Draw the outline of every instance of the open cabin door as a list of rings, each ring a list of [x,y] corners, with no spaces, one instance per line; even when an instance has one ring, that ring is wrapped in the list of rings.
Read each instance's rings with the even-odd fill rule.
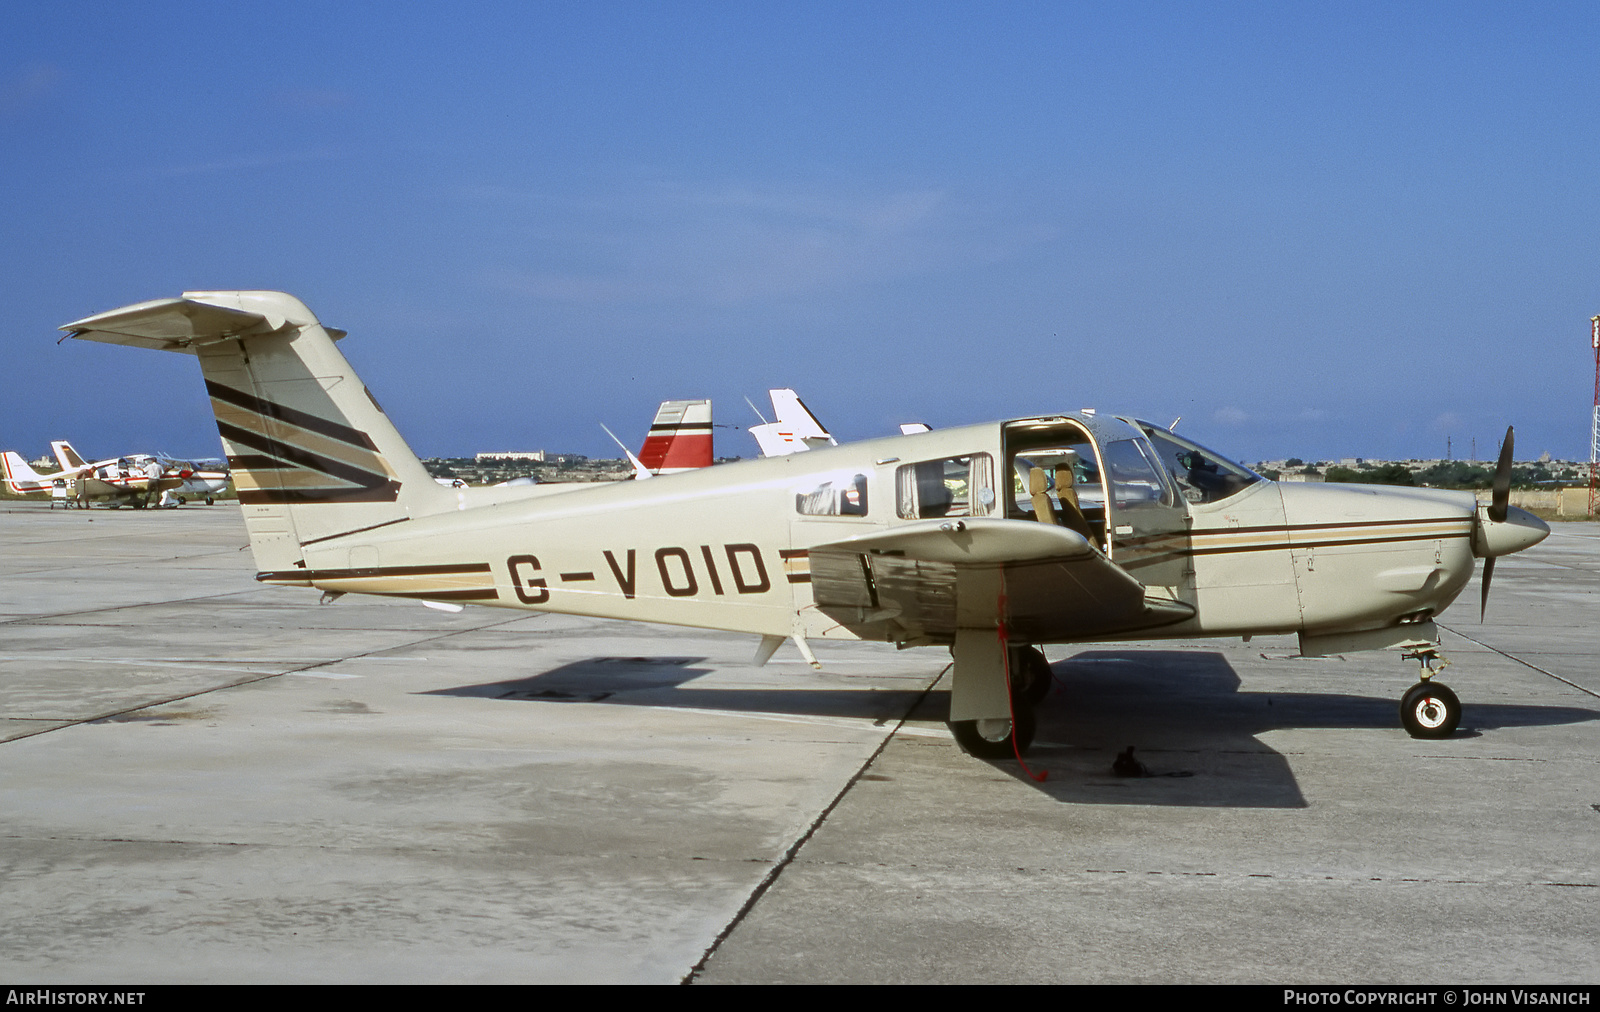
[[[1145,434],[1117,419],[1057,417],[1013,423],[1006,430],[1006,453],[1011,490],[1007,516],[1061,525],[1085,535],[1117,564],[1150,588],[1168,588],[1167,596],[1177,597],[1189,568],[1187,550],[1188,512]]]

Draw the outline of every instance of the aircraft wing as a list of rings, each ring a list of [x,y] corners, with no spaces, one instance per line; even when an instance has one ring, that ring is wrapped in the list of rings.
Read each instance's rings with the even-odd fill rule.
[[[813,598],[821,611],[863,637],[904,641],[947,641],[958,628],[995,628],[1002,620],[1013,638],[1036,643],[1092,638],[1171,624],[1192,616],[1194,610],[1183,603],[1147,595],[1146,587],[1075,532],[1055,525],[1011,520],[970,518],[930,521],[814,546],[808,551]]]

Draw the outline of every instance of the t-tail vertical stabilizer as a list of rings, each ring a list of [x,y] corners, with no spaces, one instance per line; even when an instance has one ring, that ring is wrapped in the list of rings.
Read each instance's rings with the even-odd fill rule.
[[[433,481],[333,342],[344,332],[326,329],[298,299],[284,293],[265,291],[186,292],[183,298],[145,302],[82,319],[61,328],[77,338],[197,355],[245,517],[257,566],[265,573],[279,573],[305,566],[302,546],[457,508],[457,496]]]
[[[780,456],[838,444],[836,440],[805,405],[792,388],[781,388],[768,391],[778,421],[752,426],[749,430],[758,443],[763,457]]]

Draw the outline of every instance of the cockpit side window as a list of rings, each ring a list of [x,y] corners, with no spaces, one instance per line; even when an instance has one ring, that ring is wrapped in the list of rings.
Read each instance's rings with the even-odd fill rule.
[[[1169,507],[1173,505],[1172,494],[1158,467],[1152,460],[1154,454],[1144,440],[1128,439],[1107,442],[1102,450],[1111,478],[1115,508],[1121,512],[1155,506]]]
[[[1143,421],[1138,424],[1149,438],[1158,458],[1173,478],[1185,500],[1190,503],[1210,503],[1227,498],[1263,479],[1252,471],[1192,442]]]

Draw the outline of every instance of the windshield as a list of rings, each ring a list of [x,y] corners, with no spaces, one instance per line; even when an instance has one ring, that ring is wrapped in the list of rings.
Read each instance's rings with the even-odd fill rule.
[[[1190,503],[1209,503],[1224,499],[1263,479],[1252,471],[1197,444],[1177,436],[1171,432],[1141,421],[1138,425],[1149,438],[1160,460],[1174,479],[1186,501]]]

